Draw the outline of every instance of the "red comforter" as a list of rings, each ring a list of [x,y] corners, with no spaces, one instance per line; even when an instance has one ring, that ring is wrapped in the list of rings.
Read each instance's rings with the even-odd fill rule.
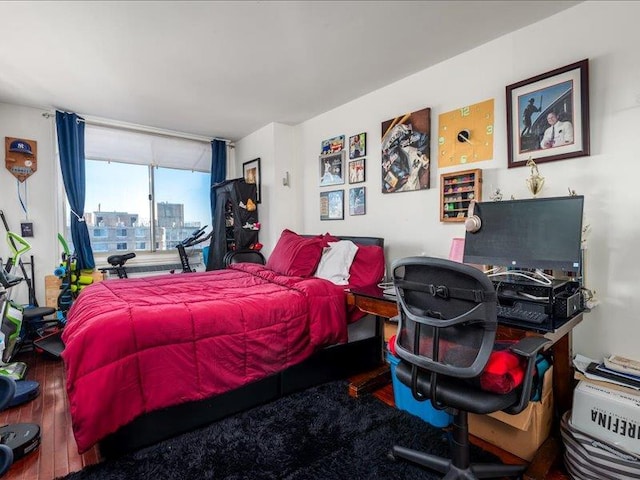
[[[347,342],[346,302],[343,288],[321,279],[282,276],[257,264],[235,264],[229,269],[203,273],[183,274],[106,281],[87,287],[73,304],[63,334],[66,347],[63,356],[66,372],[66,387],[69,399],[74,433],[80,453],[143,413],[193,400],[198,400],[227,391],[268,376],[302,361],[324,345]]]

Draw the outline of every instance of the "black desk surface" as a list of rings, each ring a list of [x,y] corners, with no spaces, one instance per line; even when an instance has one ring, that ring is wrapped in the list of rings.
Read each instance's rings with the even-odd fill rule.
[[[562,328],[566,324],[580,315],[582,315],[582,311],[573,316],[565,319],[551,318],[552,323],[539,325],[525,322],[519,322],[508,318],[498,317],[498,324],[525,330],[543,333],[553,332]],[[355,296],[360,296],[395,304],[396,300],[395,295],[388,295],[383,293],[383,289],[375,286],[366,287],[351,289],[351,293]]]

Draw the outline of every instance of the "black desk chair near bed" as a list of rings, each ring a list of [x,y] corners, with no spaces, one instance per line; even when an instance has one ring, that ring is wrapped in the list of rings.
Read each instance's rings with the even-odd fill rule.
[[[392,266],[399,310],[399,327],[396,342],[396,351],[401,360],[396,369],[397,378],[410,389],[417,400],[430,400],[435,408],[450,408],[454,414],[453,435],[450,460],[400,446],[394,446],[390,456],[395,460],[404,459],[444,474],[446,480],[519,476],[525,466],[494,464],[471,464],[469,456],[468,412],[485,414],[501,410],[515,415],[528,405],[535,369],[536,355],[548,341],[541,337],[527,337],[511,347],[511,351],[526,358],[524,379],[520,387],[508,393],[493,393],[481,389],[479,379],[493,349],[497,327],[496,294],[492,283],[485,274],[473,267],[448,260],[424,257],[411,257],[397,260]]]
[[[256,250],[247,249],[245,250],[234,250],[227,252],[223,258],[223,263],[226,268],[231,264],[238,263],[254,263],[264,265],[266,264],[266,260],[262,253]]]

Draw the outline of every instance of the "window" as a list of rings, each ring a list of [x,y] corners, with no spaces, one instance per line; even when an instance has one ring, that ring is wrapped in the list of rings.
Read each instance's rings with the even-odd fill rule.
[[[85,132],[85,177],[86,183],[85,216],[94,252],[114,253],[134,247],[136,251],[152,251],[175,250],[175,246],[194,231],[211,224],[210,199],[210,176],[208,172],[211,156],[211,148],[208,143],[194,140],[185,140],[86,124]],[[66,239],[72,238],[67,224]]]
[[[106,243],[96,242],[92,242],[92,250],[96,253],[108,252],[108,247]]]

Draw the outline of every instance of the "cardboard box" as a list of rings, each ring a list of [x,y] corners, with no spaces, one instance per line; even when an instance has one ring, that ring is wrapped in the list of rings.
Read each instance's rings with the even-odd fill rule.
[[[469,414],[469,432],[473,435],[487,441],[492,444],[521,458],[528,461],[532,460],[541,444],[548,438],[551,428],[553,417],[553,391],[552,384],[553,366],[545,374],[541,402],[531,402],[523,411],[516,415],[512,415],[502,412],[497,412],[486,415]]]
[[[61,279],[53,275],[46,275],[45,278],[45,304],[47,307],[58,308],[57,301],[60,291]],[[90,274],[94,283],[96,283],[104,280],[104,273],[99,271],[95,271]]]
[[[593,436],[622,450],[636,454],[640,454],[640,395],[631,394],[587,381],[581,381],[574,391],[573,408],[571,415],[571,423],[576,429]]]

